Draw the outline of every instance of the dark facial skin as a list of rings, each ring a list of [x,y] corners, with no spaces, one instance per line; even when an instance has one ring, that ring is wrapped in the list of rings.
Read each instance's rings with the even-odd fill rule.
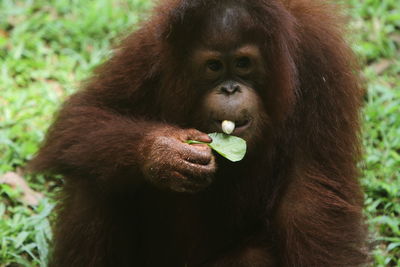
[[[213,132],[222,132],[221,124],[223,120],[229,120],[235,122],[236,127],[232,134],[243,138],[247,141],[251,143],[255,142],[260,128],[265,121],[266,116],[261,99],[258,92],[263,89],[256,86],[262,86],[258,83],[265,75],[264,63],[258,46],[253,44],[246,44],[235,48],[225,50],[221,50],[202,48],[197,49],[193,54],[191,62],[193,71],[195,72],[198,78],[198,85],[204,93],[198,115],[201,119],[201,130],[208,133]]]

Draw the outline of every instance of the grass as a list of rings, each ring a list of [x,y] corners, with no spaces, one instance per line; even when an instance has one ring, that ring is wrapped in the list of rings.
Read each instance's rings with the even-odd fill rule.
[[[37,150],[54,113],[61,102],[79,86],[79,82],[88,77],[94,67],[109,55],[111,45],[122,35],[132,30],[150,4],[147,0],[95,0],[0,0],[0,175],[9,172],[22,173],[25,164]],[[363,70],[367,91],[363,113],[365,156],[361,165],[363,172],[362,181],[366,194],[365,213],[370,225],[371,238],[375,241],[374,266],[400,266],[400,60],[400,6],[397,0],[349,0],[352,33],[349,37],[351,44],[365,66]],[[45,266],[51,235],[49,223],[54,202],[53,197],[58,180],[37,176],[25,176],[31,188],[45,194],[39,205],[26,205],[21,200],[21,192],[5,184],[0,184],[0,267],[11,266]]]

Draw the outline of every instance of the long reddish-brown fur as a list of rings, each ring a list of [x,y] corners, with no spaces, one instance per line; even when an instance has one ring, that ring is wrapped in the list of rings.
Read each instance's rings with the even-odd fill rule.
[[[254,154],[242,162],[233,164],[223,162],[219,164],[214,184],[206,191],[191,195],[162,192],[147,184],[141,173],[141,159],[147,148],[143,142],[147,133],[161,125],[171,125],[171,132],[178,127],[191,127],[190,114],[196,100],[189,85],[191,77],[182,69],[186,49],[194,38],[196,23],[190,22],[191,12],[206,11],[218,1],[174,0],[160,4],[151,18],[117,48],[114,56],[98,69],[85,88],[72,96],[63,106],[32,166],[35,171],[62,174],[66,179],[59,205],[52,266],[62,267],[83,266],[361,266],[367,262],[366,237],[362,213],[363,198],[357,178],[359,174],[356,165],[360,155],[359,140],[359,113],[361,94],[354,57],[343,39],[342,26],[335,7],[322,1],[302,0],[229,0],[246,6],[251,14],[264,24],[266,40],[260,39],[264,53],[270,60],[270,85],[279,91],[273,111],[278,114],[279,123],[273,128],[268,141],[261,139]]]

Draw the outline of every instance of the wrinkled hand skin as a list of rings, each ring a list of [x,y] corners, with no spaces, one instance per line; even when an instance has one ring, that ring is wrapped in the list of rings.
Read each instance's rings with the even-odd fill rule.
[[[194,140],[208,143],[212,141],[210,137],[206,134],[194,129],[182,129],[166,126],[157,129],[150,131],[143,140],[141,150],[145,153],[143,157],[142,172],[147,180],[159,188],[171,191],[185,193],[196,193],[206,188],[211,184],[216,168],[215,159],[209,146],[205,144],[187,144],[186,140]]]

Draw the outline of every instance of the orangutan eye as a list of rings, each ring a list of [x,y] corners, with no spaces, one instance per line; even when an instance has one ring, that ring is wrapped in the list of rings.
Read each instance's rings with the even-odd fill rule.
[[[236,67],[239,68],[246,68],[250,67],[251,62],[249,58],[247,57],[240,57],[236,62]]]
[[[211,60],[207,62],[207,68],[211,70],[212,71],[216,72],[221,70],[223,66],[221,62],[217,60]]]

